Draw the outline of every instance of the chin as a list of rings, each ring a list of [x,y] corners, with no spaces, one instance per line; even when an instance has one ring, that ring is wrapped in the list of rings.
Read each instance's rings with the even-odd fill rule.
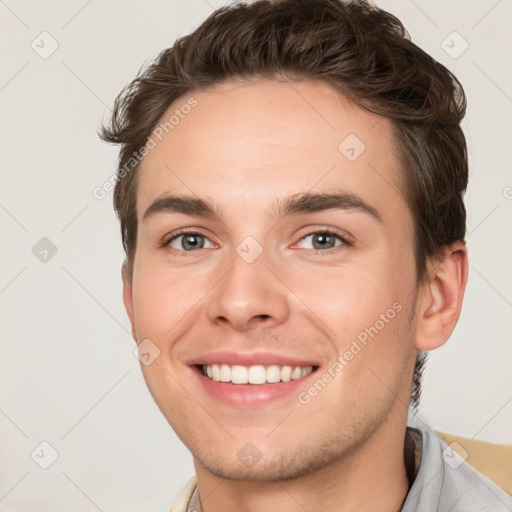
[[[295,454],[274,454],[270,457],[264,453],[261,453],[261,458],[255,462],[249,461],[245,462],[237,457],[222,457],[211,454],[202,458],[194,453],[195,461],[210,473],[220,478],[235,481],[274,482],[291,480],[306,476],[322,469],[338,459],[341,455],[332,447],[323,446],[315,449],[314,454],[311,449],[307,450],[297,446]]]

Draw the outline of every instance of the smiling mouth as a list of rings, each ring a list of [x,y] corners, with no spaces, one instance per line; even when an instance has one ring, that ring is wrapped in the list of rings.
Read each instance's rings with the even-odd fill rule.
[[[203,376],[211,380],[218,382],[236,384],[240,385],[247,384],[259,385],[264,384],[275,384],[294,380],[298,380],[310,374],[319,367],[312,366],[267,365],[269,366],[257,365],[250,366],[219,364],[208,364],[206,365],[196,365]]]

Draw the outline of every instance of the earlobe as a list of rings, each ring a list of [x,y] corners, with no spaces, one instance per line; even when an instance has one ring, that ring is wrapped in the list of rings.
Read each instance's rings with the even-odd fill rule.
[[[441,260],[434,263],[429,280],[423,286],[419,294],[415,340],[415,348],[422,351],[428,351],[440,347],[448,340],[454,329],[460,315],[467,280],[468,268],[467,250],[464,242],[457,242],[451,246],[447,247]]]
[[[124,271],[122,276],[123,280],[123,302],[128,316],[131,324],[132,337],[136,340],[135,325],[134,319],[133,296],[132,278],[129,276],[127,276]]]

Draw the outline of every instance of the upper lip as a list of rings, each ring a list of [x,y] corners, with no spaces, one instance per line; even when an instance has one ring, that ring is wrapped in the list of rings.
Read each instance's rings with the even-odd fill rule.
[[[312,366],[320,366],[317,361],[292,357],[285,355],[267,352],[255,352],[251,353],[237,352],[217,351],[204,354],[186,361],[189,366],[200,365],[223,364],[231,365],[252,366],[259,365],[268,366],[272,365],[287,366],[299,366],[303,367]]]

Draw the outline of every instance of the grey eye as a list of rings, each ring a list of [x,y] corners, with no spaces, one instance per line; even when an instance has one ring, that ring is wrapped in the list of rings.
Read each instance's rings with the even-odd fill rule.
[[[302,238],[301,241],[303,242],[309,239],[311,243],[312,247],[304,247],[317,250],[328,249],[338,246],[342,245],[343,241],[339,236],[333,233],[323,232],[315,232],[317,233],[312,233]]]
[[[205,248],[206,243],[210,243],[207,238],[200,234],[196,233],[185,233],[174,237],[169,241],[169,245],[174,249],[181,250],[189,252],[199,249]]]

